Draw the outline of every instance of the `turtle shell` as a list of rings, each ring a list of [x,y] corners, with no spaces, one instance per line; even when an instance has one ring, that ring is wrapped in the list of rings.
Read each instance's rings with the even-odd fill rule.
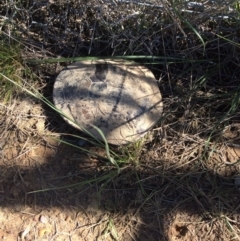
[[[102,131],[107,141],[112,144],[118,145],[130,143],[136,141],[149,131],[157,122],[160,118],[163,110],[163,106],[162,99],[156,79],[149,69],[134,62],[129,62],[122,60],[106,60],[86,61],[77,62],[63,69],[57,77],[54,85],[53,98],[55,106],[64,114],[63,117],[68,123],[77,128],[88,133],[98,139],[102,140],[102,136],[99,132],[98,128]]]

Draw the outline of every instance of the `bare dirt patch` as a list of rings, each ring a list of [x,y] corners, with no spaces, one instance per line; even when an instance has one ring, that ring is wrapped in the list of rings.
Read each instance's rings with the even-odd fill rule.
[[[44,128],[44,133],[37,128],[36,115],[38,120],[46,120],[42,106],[26,97],[26,108],[16,104],[14,110],[15,115],[7,108],[2,108],[1,118],[5,120],[5,132],[12,136],[2,148],[1,168],[1,233],[1,240],[67,240],[145,240],[149,238],[153,240],[187,241],[194,240],[229,240],[236,237],[239,217],[236,213],[229,213],[229,207],[237,209],[238,205],[239,192],[234,188],[234,180],[225,177],[236,173],[236,166],[232,165],[239,157],[239,152],[230,147],[223,148],[223,145],[215,144],[215,152],[206,164],[207,172],[201,171],[196,167],[197,162],[192,161],[192,165],[186,167],[188,163],[177,164],[173,158],[171,164],[169,157],[172,151],[176,151],[174,145],[168,146],[168,152],[164,151],[164,145],[153,145],[150,150],[143,150],[139,165],[134,167],[130,163],[120,175],[112,168],[106,166],[106,162],[72,147],[61,143],[54,138],[58,137]],[[105,156],[104,150],[88,145],[89,149]],[[27,133],[25,140],[18,139],[17,132]],[[234,232],[228,229],[225,222],[229,223]],[[198,155],[193,150],[193,155]],[[218,221],[220,216],[223,221]],[[46,125],[44,121],[41,126]],[[7,121],[9,117],[12,121]],[[164,160],[168,159],[168,164]]]

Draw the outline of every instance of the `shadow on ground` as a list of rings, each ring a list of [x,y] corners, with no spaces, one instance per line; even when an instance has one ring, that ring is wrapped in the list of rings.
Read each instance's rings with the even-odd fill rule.
[[[77,230],[83,241],[87,236],[86,230],[96,228],[92,232],[96,232],[97,226],[107,226],[111,219],[120,235],[120,240],[175,240],[188,240],[200,234],[202,227],[201,223],[211,223],[219,214],[223,219],[228,216],[239,214],[239,202],[240,192],[235,187],[231,178],[220,176],[208,170],[200,171],[197,167],[190,170],[183,167],[173,170],[165,171],[160,160],[155,168],[148,166],[150,158],[145,163],[143,158],[138,166],[131,165],[127,166],[118,174],[116,169],[106,166],[105,162],[85,154],[75,148],[64,145],[52,145],[48,142],[33,149],[27,154],[8,161],[1,160],[1,183],[0,204],[2,208],[11,208],[12,212],[18,212],[24,214],[27,206],[32,208],[31,213],[36,215],[45,209],[59,209],[63,214],[65,210],[74,210]],[[199,229],[192,222],[191,217],[195,222],[198,215]],[[195,233],[191,233],[191,225],[194,225]],[[216,240],[218,234],[215,232],[213,240]],[[78,221],[78,215],[82,217],[82,221]],[[113,231],[109,229],[114,241]],[[188,217],[188,221],[184,218],[184,214]]]

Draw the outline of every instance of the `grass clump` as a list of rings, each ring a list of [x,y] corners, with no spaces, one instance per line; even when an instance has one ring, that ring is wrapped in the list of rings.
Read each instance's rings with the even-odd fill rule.
[[[7,42],[8,41],[4,38],[0,38],[0,67],[1,73],[11,79],[18,84],[22,83],[23,71],[24,73],[25,69],[23,65],[23,61],[21,56],[20,47],[19,45],[11,41]],[[11,100],[18,88],[15,84],[12,83],[7,80],[2,76],[0,76],[0,99],[4,101],[5,102]]]
[[[55,109],[51,101],[53,83],[62,66],[72,61],[80,61],[89,56],[135,59],[142,63],[147,62],[159,83],[164,103],[164,115],[151,134],[151,140],[142,139],[128,146],[116,147],[107,144],[103,135],[103,144],[91,139],[82,147],[72,145],[64,152],[59,149],[69,143],[59,140],[59,145],[56,164],[50,163],[47,168],[39,167],[41,180],[47,179],[43,186],[37,183],[24,191],[29,195],[36,195],[36,204],[42,198],[52,205],[56,205],[50,194],[60,203],[73,203],[74,209],[75,200],[79,200],[79,205],[85,206],[84,197],[88,202],[93,194],[98,199],[97,207],[105,212],[104,225],[99,226],[103,239],[111,236],[112,240],[175,240],[193,240],[197,237],[203,240],[230,240],[239,239],[240,234],[239,221],[239,190],[235,188],[234,178],[239,175],[240,92],[239,83],[240,70],[239,65],[239,5],[236,1],[236,12],[229,13],[225,5],[221,9],[210,1],[202,12],[188,9],[183,1],[167,2],[154,1],[150,3],[131,1],[117,1],[101,6],[95,1],[91,1],[91,6],[83,2],[74,0],[66,2],[37,3],[24,11],[33,21],[32,25],[25,26],[29,33],[22,31],[27,39],[31,58],[26,61],[38,70],[38,76],[48,81],[43,96],[29,91],[30,86],[20,80],[24,73],[19,47],[4,43],[2,53],[1,64],[5,64],[0,72],[12,81],[1,79],[2,91],[11,90],[14,94],[16,83],[24,87],[32,96],[41,97],[45,106],[50,107],[45,123],[53,123],[54,128],[47,127],[51,132],[68,133],[71,137],[85,139],[73,130],[58,116],[63,114]],[[16,18],[25,25],[25,16],[20,14]],[[96,226],[101,223],[101,217],[97,216]],[[130,236],[123,238],[128,231]],[[89,216],[90,224],[94,219]]]

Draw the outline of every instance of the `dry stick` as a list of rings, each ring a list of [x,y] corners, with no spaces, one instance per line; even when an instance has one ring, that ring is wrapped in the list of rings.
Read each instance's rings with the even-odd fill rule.
[[[90,55],[91,51],[94,38],[96,27],[96,23],[97,19],[95,19],[94,26],[92,34],[91,41],[89,48],[88,55]]]
[[[136,1],[122,0],[117,0],[118,3],[127,3],[143,6],[147,6],[151,7],[164,9],[164,6],[162,5],[158,5],[152,4],[141,2]]]
[[[112,26],[111,27],[115,26],[120,24],[124,21],[134,17],[140,14],[140,12],[138,11],[136,12],[135,12],[127,16],[122,18],[115,23],[110,25]]]
[[[170,76],[169,72],[170,74],[169,67],[167,59],[165,59],[166,63],[167,72],[169,85],[170,87],[171,94],[173,97],[173,92],[171,82],[170,80]],[[164,56],[167,56],[166,51],[165,43],[163,33],[163,31],[161,31],[162,40],[163,46]],[[162,30],[162,27],[161,28]]]
[[[84,228],[90,229],[104,222],[107,222],[108,220],[107,218],[106,220],[102,220],[96,223],[87,225],[79,226],[78,224],[70,233],[64,232],[59,232],[57,226],[56,222],[54,220],[55,232],[49,241],[53,240],[54,238],[60,234],[63,234],[69,236],[70,240],[71,238],[71,237],[77,229]]]
[[[121,3],[126,3],[133,4],[141,6],[156,8],[163,10],[166,10],[166,8],[163,4],[159,5],[147,3],[134,1],[124,0],[119,0],[116,2]],[[179,11],[183,12],[194,13],[203,13],[198,11],[192,10],[182,9]],[[205,3],[202,3],[202,5],[203,7]],[[173,10],[173,8],[168,8],[171,10]],[[206,4],[209,1],[207,0]]]
[[[25,142],[18,155],[15,159],[17,159],[31,151],[32,149],[25,150],[26,146],[27,145],[29,141],[29,137],[27,137],[27,140]]]

